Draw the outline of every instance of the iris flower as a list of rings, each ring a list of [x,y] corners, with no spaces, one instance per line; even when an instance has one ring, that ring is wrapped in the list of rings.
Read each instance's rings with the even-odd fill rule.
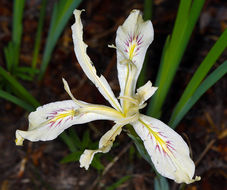
[[[135,91],[138,77],[141,70],[147,49],[153,40],[154,31],[151,21],[144,21],[139,10],[133,10],[123,24],[118,28],[116,38],[116,45],[109,46],[116,49],[117,55],[117,62],[118,78],[120,86],[120,96],[116,98],[110,86],[104,76],[98,76],[95,67],[86,52],[87,46],[83,41],[83,28],[80,16],[82,11],[74,10],[75,22],[72,26],[72,34],[74,45],[74,50],[79,63],[85,73],[112,107],[108,106],[88,103],[78,100],[73,96],[66,81],[63,78],[64,88],[71,98],[71,100],[59,101],[47,104],[38,108],[29,115],[29,127],[27,131],[16,130],[16,145],[22,145],[24,139],[32,141],[45,141],[54,139],[65,130],[73,125],[86,123],[96,120],[110,120],[114,121],[114,126],[102,136],[99,142],[99,146],[97,150],[85,150],[80,159],[80,167],[88,169],[95,154],[100,152],[105,153],[110,150],[116,137],[121,133],[123,126],[128,124],[132,125],[135,131],[142,140],[147,151],[157,171],[162,175],[173,180],[178,183],[191,183],[201,178],[196,176],[193,180],[195,166],[189,155],[189,149],[187,145],[180,135],[160,120],[141,114],[139,110],[146,106],[146,102],[156,91],[158,87],[153,87],[150,81]]]

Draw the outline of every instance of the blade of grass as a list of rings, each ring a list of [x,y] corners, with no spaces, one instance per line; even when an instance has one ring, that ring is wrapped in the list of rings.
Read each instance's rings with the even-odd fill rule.
[[[70,138],[66,133],[67,132],[63,132],[60,136],[60,137],[66,145],[67,145],[71,152],[76,152],[77,150],[77,148],[73,140],[73,139]]]
[[[2,90],[0,90],[0,97],[13,103],[21,107],[30,112],[33,111],[34,111],[34,107],[31,105],[20,99],[15,96],[14,96],[7,92]]]
[[[1,76],[6,80],[7,80],[12,87],[17,91],[17,94],[21,96],[22,98],[23,96],[24,101],[25,101],[35,107],[38,107],[40,105],[38,101],[21,85],[17,80],[1,67],[0,68],[0,76]]]
[[[39,80],[41,80],[45,72],[51,57],[51,55],[53,51],[57,41],[64,28],[67,23],[67,22],[72,14],[73,10],[80,4],[81,0],[66,0],[68,1],[63,0],[59,0],[58,3],[55,4],[52,16],[51,23],[45,48],[41,66],[40,71]]]
[[[207,90],[211,87],[220,79],[227,73],[227,61],[226,61],[216,69],[204,80],[190,97],[187,101],[182,104],[181,108],[177,113],[177,114],[170,123],[172,128],[175,128],[177,125],[185,115],[198,100]]]
[[[161,65],[157,77],[156,84],[159,88],[155,95],[150,103],[148,111],[149,115],[155,116],[156,117],[160,117],[161,113],[161,109],[170,87],[178,67],[186,48],[192,32],[197,21],[202,8],[204,4],[205,0],[197,0],[193,1],[189,0],[181,0],[180,3],[173,31],[169,43],[168,40],[165,42],[169,44],[167,46],[165,43],[165,50],[162,55],[161,61]]]
[[[69,135],[71,139],[73,139],[74,142],[78,149],[80,149],[82,147],[82,143],[76,132],[74,128],[70,127],[72,128],[69,128]]]
[[[157,190],[169,190],[169,186],[168,182],[166,178],[160,175],[158,175],[155,177],[154,184],[154,189]]]
[[[45,12],[46,8],[47,0],[42,0],[40,14],[38,25],[38,27],[35,40],[35,44],[33,54],[32,64],[32,68],[36,68],[38,56],[40,48],[40,45],[42,32],[44,21],[45,16]]]
[[[8,71],[11,72],[12,72],[13,65],[14,61],[14,57],[13,55],[14,53],[13,44],[14,43],[10,42],[9,41],[8,46],[4,47],[4,51],[6,62],[6,66]]]
[[[211,49],[205,58],[196,71],[186,88],[184,92],[176,106],[171,117],[169,124],[172,126],[173,123],[176,117],[184,105],[193,94],[201,82],[205,77],[211,68],[222,53],[226,48],[227,46],[227,30],[225,30],[215,44]]]
[[[144,12],[143,10],[144,16],[143,14],[144,20],[150,20],[152,17],[152,0],[144,0]]]
[[[71,153],[64,157],[64,158],[59,162],[63,164],[64,163],[74,162],[79,161],[80,157],[83,152],[84,151],[78,151]]]
[[[14,1],[13,10],[13,26],[12,41],[15,48],[14,55],[14,67],[17,67],[19,62],[19,58],[20,46],[22,34],[23,25],[22,23],[25,0],[16,0]]]
[[[106,190],[115,190],[116,189],[122,184],[129,180],[131,177],[130,175],[127,175],[123,177],[116,182],[105,189]]]

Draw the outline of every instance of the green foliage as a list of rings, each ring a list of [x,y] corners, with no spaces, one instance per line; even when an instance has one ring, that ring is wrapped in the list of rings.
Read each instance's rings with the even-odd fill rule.
[[[42,32],[45,15],[47,0],[42,0],[40,15],[36,37],[35,42],[32,62],[31,66],[26,67],[22,66],[19,66],[19,59],[23,25],[22,23],[25,0],[14,0],[13,7],[13,24],[12,39],[4,49],[5,58],[6,62],[6,70],[0,66],[0,82],[1,92],[0,97],[12,102],[22,107],[29,111],[34,110],[35,107],[40,106],[37,100],[19,83],[18,79],[26,80],[30,81],[34,80],[34,76],[40,72],[36,67],[40,46]],[[81,0],[60,0],[55,4],[52,16],[51,24],[42,62],[41,69],[40,78],[42,77],[45,71],[50,59],[53,50],[59,37],[68,21],[72,13],[76,6],[78,6]]]
[[[172,128],[175,128],[177,125],[185,115],[198,100],[206,91],[210,88],[221,78],[227,73],[227,61],[226,61],[222,64],[209,75],[196,89],[189,97],[189,98],[183,101],[182,102],[180,98],[180,102],[176,105],[181,105],[180,109],[178,109],[178,112],[173,112],[172,119],[170,120],[170,124]],[[186,88],[185,93],[186,91],[189,88]],[[191,82],[193,79],[192,77]],[[188,87],[190,83],[191,84],[190,82],[188,85]],[[194,74],[193,78],[195,76]],[[183,97],[184,93],[182,96]],[[179,103],[183,102],[180,104]],[[177,106],[176,107],[177,109]]]
[[[169,187],[167,179],[159,175],[157,175],[154,180],[154,189],[157,190],[169,190]]]
[[[39,102],[22,86],[17,80],[1,67],[0,68],[0,76],[2,76],[8,83],[11,87],[15,95],[16,93],[18,97],[23,100],[29,104],[34,107],[38,107],[39,106]],[[19,103],[18,104],[19,106]]]
[[[170,87],[175,74],[186,48],[192,32],[198,19],[200,13],[202,8],[205,1],[203,0],[181,0],[179,6],[177,15],[172,34],[170,37],[167,37],[166,43],[165,43],[161,59],[161,62],[156,81],[155,85],[159,87],[159,88],[153,97],[149,105],[148,110],[148,114],[156,117],[160,117],[161,113],[161,109]]]
[[[97,149],[98,143],[99,142],[92,142],[90,136],[89,130],[88,129],[85,131],[81,140],[80,139],[77,134],[73,128],[70,128],[68,134],[65,132],[60,135],[60,137],[63,141],[68,147],[72,153],[71,153],[65,157],[61,160],[61,163],[65,163],[79,161],[81,154],[84,152],[85,148],[93,149]],[[91,164],[91,166],[98,170],[98,171],[102,171],[104,168],[104,167],[100,160],[101,154],[96,154]]]
[[[182,115],[182,110],[186,108],[184,108],[186,104],[188,104],[189,99],[192,99],[193,94],[198,90],[202,80],[204,79],[209,71],[221,54],[225,49],[227,46],[227,30],[225,30],[221,36],[217,41],[198,68],[187,86],[175,108],[170,120],[170,126],[174,127],[178,124],[180,120],[184,115]],[[215,82],[220,79],[220,75],[212,75],[217,79]],[[222,68],[224,69],[223,72],[226,68]],[[181,116],[178,115],[181,113]],[[223,75],[225,74],[224,72]]]
[[[38,25],[35,41],[34,49],[33,54],[32,64],[32,68],[36,68],[38,57],[41,41],[41,38],[43,27],[45,15],[46,6],[47,2],[47,0],[42,0],[40,14]]]
[[[42,61],[42,66],[41,64],[39,79],[42,79],[47,67],[51,57],[51,55],[53,51],[57,41],[64,28],[67,23],[67,22],[72,15],[73,10],[80,4],[81,0],[66,0],[68,1],[63,0],[59,0],[54,6],[53,12],[52,15],[51,24],[50,26],[46,44]]]
[[[121,185],[130,179],[131,179],[131,176],[129,175],[127,175],[123,177],[113,184],[106,188],[104,189],[107,190],[115,190],[116,189]]]
[[[0,97],[6,100],[16,104],[21,107],[28,111],[33,111],[34,109],[35,108],[26,102],[20,99],[15,96],[14,96],[7,92],[2,90],[0,90]]]

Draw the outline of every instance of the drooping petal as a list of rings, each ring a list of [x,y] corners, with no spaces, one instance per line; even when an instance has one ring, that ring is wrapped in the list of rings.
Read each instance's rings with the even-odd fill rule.
[[[22,145],[23,139],[27,139],[31,141],[45,141],[54,139],[66,129],[73,125],[85,123],[96,120],[100,120],[104,119],[111,120],[115,120],[114,114],[107,108],[107,110],[105,106],[101,107],[100,106],[96,107],[92,107],[89,110],[89,107],[81,108],[72,100],[65,100],[47,104],[43,106],[37,108],[37,110],[29,114],[29,126],[28,131],[24,131],[18,130],[16,132],[16,145]],[[87,104],[84,101],[83,104]],[[117,110],[112,109],[115,111]]]
[[[117,135],[119,135],[121,133],[122,129],[122,125],[115,124],[111,129],[112,130],[107,131],[102,137],[99,142],[99,149],[95,150],[85,150],[83,154],[81,155],[80,160],[80,167],[84,167],[87,170],[89,167],[92,161],[95,154],[100,152],[105,153],[109,152]]]
[[[195,167],[194,163],[191,159],[189,155],[189,149],[187,145],[179,134],[178,134],[172,129],[162,122],[154,118],[143,115],[141,115],[139,120],[132,124],[136,132],[140,137],[143,140],[145,148],[150,156],[153,163],[158,172],[162,175],[173,180],[178,183],[186,183],[188,184],[201,179],[196,176],[196,179],[192,179],[194,175]]]
[[[80,16],[82,11],[78,10],[74,11],[75,18],[75,22],[72,26],[72,34],[74,46],[74,50],[79,63],[81,66],[83,70],[89,79],[93,82],[100,92],[104,97],[113,107],[119,111],[122,111],[121,107],[119,103],[104,76],[97,77],[96,70],[86,52],[87,46],[83,41],[83,27],[82,25]]]
[[[153,33],[154,35],[153,27],[151,21],[144,22],[141,14],[139,10],[133,10],[125,21],[123,25],[118,28],[117,33],[116,39],[117,59],[117,63],[118,75],[121,91],[120,96],[129,95],[125,93],[126,88],[132,88],[128,91],[134,93],[137,80],[142,67],[147,49],[153,40]],[[131,84],[126,84],[128,79],[133,71],[134,70],[130,71],[129,64],[134,65],[136,70],[133,74]]]

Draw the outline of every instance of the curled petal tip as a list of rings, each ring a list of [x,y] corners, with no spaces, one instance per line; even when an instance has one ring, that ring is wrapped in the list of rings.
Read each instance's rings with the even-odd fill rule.
[[[22,146],[23,144],[24,138],[18,133],[18,129],[16,132],[16,136],[15,143],[17,146]]]
[[[81,156],[79,162],[80,160],[80,167],[82,168],[84,167],[87,171],[93,159],[95,153],[99,152],[98,151],[92,150],[85,150],[83,154]]]
[[[84,9],[80,10],[76,9],[73,11],[74,16],[75,15],[78,14],[82,14],[80,13],[86,10]]]
[[[201,179],[201,177],[200,176],[196,176],[195,179],[190,179],[184,182],[187,184],[190,184],[196,182],[196,181],[200,181]],[[180,183],[182,183],[181,181]]]

